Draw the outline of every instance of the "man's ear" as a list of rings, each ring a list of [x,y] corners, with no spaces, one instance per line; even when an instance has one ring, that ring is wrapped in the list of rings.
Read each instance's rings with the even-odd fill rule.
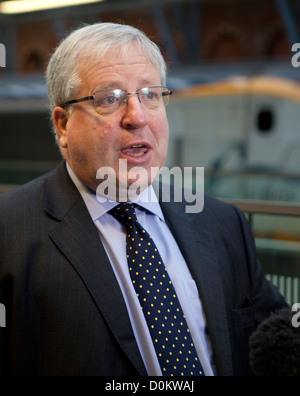
[[[60,107],[56,107],[53,112],[53,121],[56,129],[59,136],[59,143],[62,149],[63,148],[67,148],[68,146],[67,131],[67,124],[69,119],[69,115],[64,109]]]

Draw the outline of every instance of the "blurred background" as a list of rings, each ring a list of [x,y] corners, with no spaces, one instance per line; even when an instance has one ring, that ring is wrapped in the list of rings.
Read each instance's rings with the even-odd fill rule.
[[[300,43],[300,0],[91,0],[10,1],[0,2],[0,41],[5,47],[5,67],[0,67],[0,192],[8,191],[54,168],[61,160],[51,130],[51,124],[47,109],[47,92],[44,75],[49,56],[60,41],[70,31],[85,23],[108,22],[123,22],[140,28],[160,46],[169,66],[168,87],[175,92],[167,109],[171,130],[170,148],[167,166],[205,167],[205,192],[238,205],[249,218],[255,237],[260,259],[267,275],[280,289],[291,304],[300,301]]]

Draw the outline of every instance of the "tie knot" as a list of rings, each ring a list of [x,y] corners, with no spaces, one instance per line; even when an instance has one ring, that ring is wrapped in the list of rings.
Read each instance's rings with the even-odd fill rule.
[[[123,203],[112,209],[109,213],[113,216],[120,222],[126,226],[138,222],[137,217],[135,211],[135,205],[126,203]]]

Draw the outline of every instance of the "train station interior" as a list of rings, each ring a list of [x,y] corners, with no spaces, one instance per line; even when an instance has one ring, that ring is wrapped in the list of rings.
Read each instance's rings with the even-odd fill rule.
[[[172,167],[205,167],[205,193],[238,205],[249,219],[256,241],[259,257],[268,278],[278,287],[291,305],[300,302],[300,0],[107,0],[65,1],[11,1],[0,1],[0,41],[3,45],[0,72],[0,193],[5,193],[55,168],[62,160],[55,142],[49,113],[45,71],[49,58],[58,44],[70,31],[83,25],[101,22],[117,22],[132,25],[141,29],[160,47],[168,65],[168,88],[174,92],[167,110],[171,131],[167,166]],[[31,3],[31,8],[26,8],[26,3]]]

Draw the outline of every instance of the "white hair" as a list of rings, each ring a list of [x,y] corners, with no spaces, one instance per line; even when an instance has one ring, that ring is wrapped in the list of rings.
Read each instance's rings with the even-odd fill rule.
[[[167,70],[166,63],[157,45],[153,42],[141,31],[131,26],[112,23],[99,23],[78,28],[62,41],[50,59],[46,74],[51,113],[56,106],[62,106],[63,103],[74,98],[79,90],[82,82],[79,76],[79,67],[85,62],[92,60],[98,62],[105,58],[106,53],[112,48],[120,48],[125,54],[128,47],[132,42],[136,43],[143,53],[156,68],[159,71],[162,85],[166,85],[166,78]]]

